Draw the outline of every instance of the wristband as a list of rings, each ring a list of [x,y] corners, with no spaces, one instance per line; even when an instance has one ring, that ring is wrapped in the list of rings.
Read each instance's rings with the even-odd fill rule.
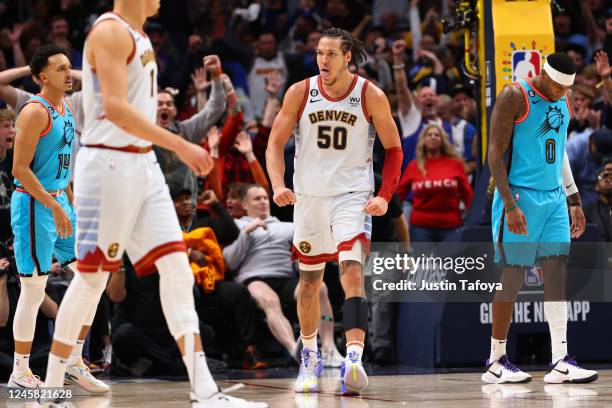
[[[405,68],[405,64],[403,63],[401,64],[394,64],[393,67],[394,70],[400,70]]]
[[[518,204],[516,204],[514,205],[508,209],[505,210],[506,213],[508,213],[515,209],[519,207]]]
[[[577,202],[573,203],[569,203],[570,208],[571,207],[578,206],[582,207],[582,203],[580,202]]]

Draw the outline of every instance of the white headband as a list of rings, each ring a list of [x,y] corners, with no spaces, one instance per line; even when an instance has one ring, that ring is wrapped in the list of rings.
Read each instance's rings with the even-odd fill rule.
[[[550,65],[547,60],[544,65],[543,69],[548,75],[552,80],[561,85],[568,86],[572,86],[574,82],[575,76],[576,74],[569,75],[561,72],[557,70]]]

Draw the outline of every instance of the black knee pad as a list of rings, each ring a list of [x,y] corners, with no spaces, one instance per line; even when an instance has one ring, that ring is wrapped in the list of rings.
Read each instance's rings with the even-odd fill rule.
[[[343,328],[345,332],[352,329],[360,329],[367,332],[368,322],[368,304],[366,299],[361,297],[352,297],[345,300],[343,307]]]

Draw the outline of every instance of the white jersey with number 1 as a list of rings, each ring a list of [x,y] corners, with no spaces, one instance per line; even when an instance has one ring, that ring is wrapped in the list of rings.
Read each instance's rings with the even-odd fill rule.
[[[305,79],[306,86],[295,134],[296,151],[295,158],[294,188],[297,193],[315,196],[332,196],[349,192],[371,192],[374,188],[372,161],[372,153],[375,136],[375,132],[366,108],[365,94],[369,82],[356,74],[347,92],[338,98],[333,98],[326,94],[319,75]]]
[[[133,28],[117,14],[110,12],[100,15],[93,27],[102,21],[112,19],[126,27],[133,40],[133,52],[127,60],[128,101],[134,108],[146,116],[150,121],[155,122],[157,107],[157,67],[154,50],[148,37]],[[84,126],[81,136],[81,144],[103,144],[107,146],[120,147],[130,145],[142,147],[149,146],[150,142],[134,136],[121,129],[109,120],[105,120],[105,116],[99,82],[95,71],[88,62],[84,51],[83,66],[83,78],[82,83],[83,99]],[[96,65],[102,65],[105,61],[96,61]]]

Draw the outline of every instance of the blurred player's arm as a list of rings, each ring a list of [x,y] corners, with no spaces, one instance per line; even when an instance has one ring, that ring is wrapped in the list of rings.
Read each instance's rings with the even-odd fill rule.
[[[385,158],[382,173],[382,183],[377,196],[366,205],[365,211],[372,215],[383,215],[387,211],[388,203],[395,192],[400,178],[403,156],[398,129],[392,116],[390,106],[387,98],[384,92],[374,85],[369,82],[365,92],[365,99],[366,110],[369,115],[380,140],[385,150]]]
[[[271,182],[274,195],[274,201],[277,205],[282,206],[295,203],[295,196],[292,191],[286,188],[284,181],[285,164],[284,161],[284,148],[289,139],[298,120],[306,85],[305,81],[300,81],[289,88],[285,95],[281,109],[275,119],[270,134],[266,151],[266,165]]]
[[[509,85],[504,87],[497,98],[491,117],[490,141],[488,152],[488,157],[489,165],[494,182],[503,202],[507,217],[508,227],[511,232],[527,234],[526,223],[521,209],[517,206],[508,182],[508,175],[504,158],[505,153],[509,146],[510,140],[513,133],[515,121],[523,116],[527,108],[522,92],[517,86]],[[525,225],[520,225],[522,220]],[[517,213],[517,217],[513,216]]]
[[[30,103],[25,106],[17,118],[16,124],[17,132],[15,139],[14,155],[14,159],[12,171],[14,177],[18,179],[28,192],[32,196],[47,208],[52,211],[56,225],[58,235],[63,238],[72,235],[72,225],[70,220],[61,207],[61,205],[47,192],[31,169],[30,165],[33,159],[40,135],[49,125],[50,119],[49,114],[45,108],[40,103]]]
[[[142,113],[129,103],[127,96],[128,88],[128,74],[126,62],[133,51],[135,45],[128,31],[118,22],[111,20],[101,21],[90,33],[85,57],[89,63],[96,71],[100,86],[100,90],[103,101],[104,113],[107,119],[125,131],[135,136],[148,141],[173,152],[198,175],[206,175],[212,168],[212,161],[208,153],[201,147],[188,142],[180,136],[166,130],[152,122]]]

